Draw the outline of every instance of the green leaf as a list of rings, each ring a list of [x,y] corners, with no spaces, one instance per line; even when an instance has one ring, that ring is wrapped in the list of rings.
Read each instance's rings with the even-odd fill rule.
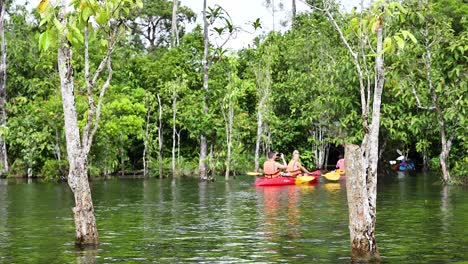
[[[400,49],[403,49],[405,45],[405,41],[400,37],[398,36],[394,36],[395,41],[396,39],[397,44]]]
[[[417,41],[413,34],[406,30],[403,30],[401,31],[405,39],[409,38],[408,37],[410,38],[412,42],[416,44],[417,42]]]
[[[57,18],[54,17],[53,22],[54,26],[56,27],[59,32],[62,32],[64,28],[64,26],[59,22]]]
[[[46,31],[42,33],[41,32],[39,39],[39,44],[42,50],[45,51],[50,47],[51,42],[49,38],[49,35],[47,31]]]
[[[96,18],[96,22],[101,25],[106,25],[107,21],[108,21],[109,15],[107,11],[107,10],[103,9],[105,10],[101,10],[97,15]]]
[[[91,17],[93,14],[93,12],[91,8],[87,6],[88,7],[86,7],[82,10],[81,15],[82,21],[86,23],[88,21],[89,17]]]
[[[391,49],[392,45],[392,39],[390,37],[386,37],[384,40],[383,45],[385,50],[386,49]]]
[[[140,0],[136,0],[135,3],[138,8],[141,9],[143,8],[143,2]]]

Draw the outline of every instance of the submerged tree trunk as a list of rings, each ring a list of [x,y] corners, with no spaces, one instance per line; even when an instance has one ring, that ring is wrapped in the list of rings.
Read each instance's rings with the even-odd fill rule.
[[[366,169],[363,165],[366,163],[365,150],[356,145],[347,144],[345,148],[345,159],[346,181],[347,197],[349,212],[349,227],[351,242],[351,257],[354,263],[361,261],[364,263],[378,259],[379,254],[375,238],[375,214],[372,214],[373,209],[370,202],[372,198],[367,188],[367,173]]]
[[[204,0],[203,5],[203,10],[204,32],[204,44],[203,67],[203,87],[204,91],[203,104],[203,113],[206,119],[209,113],[208,102],[208,91],[209,69],[208,55],[209,49],[209,38],[207,12],[206,7],[208,1]],[[199,174],[200,180],[204,181],[208,180],[207,173],[206,163],[207,153],[207,138],[203,130],[200,137],[200,144],[199,167]]]
[[[158,103],[159,107],[159,119],[158,117],[159,122],[158,129],[158,150],[159,174],[159,178],[162,179],[163,177],[163,170],[162,166],[163,162],[163,137],[162,128],[163,130],[162,121],[162,113],[163,109],[162,108],[162,104],[161,99],[159,94],[157,94]]]
[[[61,84],[61,91],[64,116],[64,122],[67,151],[69,166],[68,183],[75,197],[75,207],[73,208],[76,232],[76,244],[82,244],[97,245],[99,241],[91,193],[89,186],[87,171],[86,154],[82,150],[77,119],[74,94],[74,82],[73,71],[71,63],[72,57],[72,51],[66,38],[66,31],[60,35],[58,54],[58,65]],[[66,1],[62,0],[59,13],[59,20],[64,27],[67,23],[65,16]]]
[[[371,72],[367,67],[367,55],[364,51],[365,39],[369,38],[364,29],[364,24],[361,18],[360,27],[358,52],[354,51],[330,11],[331,6],[328,2],[325,9],[319,9],[325,13],[337,31],[352,58],[358,74],[361,104],[361,116],[364,135],[361,147],[346,144],[345,159],[347,178],[347,189],[349,212],[352,262],[364,263],[381,260],[375,238],[377,183],[377,175],[380,119],[381,99],[384,83],[385,73],[383,51],[383,19],[382,6],[377,7],[379,14],[372,33],[376,33],[375,68],[375,79],[373,92],[371,88]],[[372,110],[371,125],[368,124],[369,120],[370,105],[372,98]],[[363,11],[363,0],[360,5]]]
[[[7,118],[6,111],[6,104],[7,100],[6,95],[7,62],[6,51],[6,41],[4,33],[4,22],[6,9],[6,5],[5,0],[0,0],[0,36],[1,40],[0,47],[1,52],[0,57],[1,57],[0,66],[0,127],[2,128],[0,131],[0,176],[8,172],[8,167],[7,152],[6,143],[4,137],[4,132],[3,128],[6,127],[6,122]]]

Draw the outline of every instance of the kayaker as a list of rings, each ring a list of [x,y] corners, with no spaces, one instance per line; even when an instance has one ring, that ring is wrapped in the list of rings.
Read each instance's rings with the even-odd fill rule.
[[[340,170],[345,171],[345,162],[343,156],[344,155],[339,155],[338,159],[339,157],[339,159],[336,165],[336,168]]]
[[[292,176],[295,177],[301,175],[302,175],[303,172],[308,174],[310,173],[306,168],[302,167],[299,161],[299,159],[300,155],[298,150],[294,150],[293,153],[292,159],[289,163],[287,167],[288,176]]]
[[[283,153],[280,153],[280,156],[283,162],[283,164],[276,162],[277,154],[277,153],[270,151],[268,154],[268,160],[264,162],[263,167],[264,174],[266,178],[274,178],[282,176],[282,174],[279,169],[287,169],[287,166],[284,157]]]

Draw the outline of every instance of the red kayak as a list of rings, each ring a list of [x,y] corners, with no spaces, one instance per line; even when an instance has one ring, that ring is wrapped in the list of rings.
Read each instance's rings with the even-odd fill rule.
[[[317,176],[300,176],[296,178],[292,177],[285,177],[269,178],[261,177],[256,179],[255,184],[256,187],[265,186],[280,186],[285,185],[306,184],[312,184],[316,183],[319,177]]]

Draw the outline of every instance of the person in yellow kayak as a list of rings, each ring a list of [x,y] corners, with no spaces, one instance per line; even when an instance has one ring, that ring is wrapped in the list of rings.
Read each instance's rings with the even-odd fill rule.
[[[300,155],[298,150],[294,150],[293,153],[292,159],[288,164],[287,168],[288,176],[292,176],[294,177],[302,175],[303,172],[309,174],[310,172],[300,164],[299,159]]]
[[[263,167],[264,174],[266,178],[276,178],[282,176],[287,176],[283,174],[285,173],[281,173],[280,169],[287,169],[287,166],[285,161],[284,156],[281,152],[280,156],[283,162],[283,164],[276,162],[277,154],[277,153],[270,151],[268,154],[268,160],[264,162]]]
[[[336,168],[340,170],[345,171],[345,161],[343,157],[343,155],[339,155],[338,159],[339,157],[339,159],[336,165]]]

